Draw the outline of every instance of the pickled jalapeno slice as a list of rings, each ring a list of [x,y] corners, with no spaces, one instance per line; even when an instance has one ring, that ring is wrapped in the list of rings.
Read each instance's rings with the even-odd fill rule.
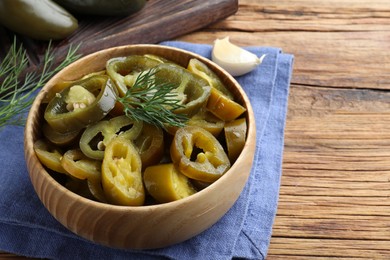
[[[120,137],[115,137],[108,145],[105,151],[102,166],[102,182],[103,190],[106,196],[107,200],[114,204],[132,206],[140,206],[144,204],[145,196],[145,192],[143,184],[141,170],[142,166],[141,159],[134,145],[130,140]]]
[[[142,130],[143,122],[133,120],[124,115],[116,117],[109,120],[103,120],[96,123],[88,127],[83,133],[80,139],[79,145],[82,152],[87,156],[94,159],[102,160],[104,156],[104,152],[106,147],[111,140],[115,137],[120,136],[127,139],[132,140],[136,139]]]
[[[213,182],[220,178],[230,167],[230,162],[222,146],[216,138],[211,133],[200,127],[192,126],[186,126],[178,130],[175,135],[172,142],[170,152],[172,161],[175,165],[183,174],[192,179],[207,182]]]
[[[76,131],[84,128],[91,124],[99,121],[105,117],[114,106],[116,101],[116,90],[111,84],[111,82],[108,76],[99,75],[75,82],[56,95],[48,104],[44,113],[44,117],[48,124],[56,131],[63,133]]]

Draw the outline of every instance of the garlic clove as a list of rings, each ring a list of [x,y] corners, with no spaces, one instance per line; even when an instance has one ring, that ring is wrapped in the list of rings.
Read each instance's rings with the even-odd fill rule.
[[[261,64],[265,56],[264,54],[259,58],[254,54],[238,46],[233,44],[229,40],[229,36],[224,38],[215,40],[212,52],[212,61],[220,66],[233,76],[239,76],[248,73],[254,69]]]

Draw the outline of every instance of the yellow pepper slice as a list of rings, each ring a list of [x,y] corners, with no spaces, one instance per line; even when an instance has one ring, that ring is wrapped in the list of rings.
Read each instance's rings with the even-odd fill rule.
[[[237,159],[241,152],[244,147],[246,138],[247,127],[245,118],[241,118],[230,122],[226,123],[224,129],[226,143],[228,152],[228,156],[230,160],[231,164],[232,163]]]
[[[217,137],[222,131],[225,124],[225,121],[224,121],[220,119],[215,116],[204,107],[200,109],[198,113],[194,115],[188,120],[186,124],[190,126],[197,126],[202,128],[208,131]],[[180,127],[167,125],[166,124],[165,129],[169,134],[174,135],[179,128]]]
[[[64,153],[63,157],[61,159],[61,164],[64,169],[72,176],[79,179],[83,179],[96,180],[100,181],[101,177],[101,161],[91,159],[82,153],[82,151],[78,149],[71,149]]]
[[[141,159],[135,147],[130,140],[121,137],[113,138],[106,148],[102,165],[102,180],[103,190],[108,201],[114,204],[132,206],[140,206],[144,204],[145,197],[145,193],[142,180],[141,169],[142,166]]]
[[[170,152],[172,161],[179,170],[181,172],[189,178],[205,182],[213,182],[222,176],[230,167],[230,162],[222,146],[216,138],[209,132],[201,127],[193,126],[187,126],[177,130],[172,142]]]
[[[233,95],[225,86],[221,81],[219,77],[202,62],[199,60],[194,58],[190,60],[188,64],[187,69],[191,72],[198,75],[206,80],[212,88],[216,88],[220,91],[230,99],[233,99]]]
[[[56,147],[50,143],[45,140],[42,139],[38,140],[34,143],[34,150],[38,158],[42,164],[51,170],[56,171],[54,172],[62,173],[66,174],[67,173],[61,164],[61,158],[63,155],[61,151]]]
[[[190,196],[196,192],[189,179],[184,175],[180,173],[172,163],[162,164],[147,167],[144,173],[144,180],[145,186],[149,194],[157,201],[161,203],[169,202],[181,199]]]
[[[212,88],[211,91],[210,96],[207,103],[207,109],[217,117],[225,121],[229,121],[233,120],[237,118],[246,111],[246,109],[238,103],[230,99],[221,92],[214,88]]]
[[[189,125],[202,127],[203,128],[211,133],[215,136],[218,136],[221,132],[222,131],[225,124],[225,121],[221,120],[205,109],[201,109],[198,114],[197,114],[190,118],[190,119],[187,124]]]

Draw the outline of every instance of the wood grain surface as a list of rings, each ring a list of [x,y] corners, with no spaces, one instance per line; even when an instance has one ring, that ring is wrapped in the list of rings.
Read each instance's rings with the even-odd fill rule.
[[[240,0],[238,12],[222,21],[175,39],[201,43],[211,43],[217,38],[229,35],[232,42],[241,45],[275,46],[295,55],[295,61],[290,93],[286,126],[283,171],[278,210],[267,259],[390,259],[390,112],[390,5],[388,0],[279,0]]]
[[[283,171],[278,210],[267,259],[390,259],[390,72],[390,3],[385,0],[348,0],[254,1],[239,1],[239,10],[235,15],[206,29],[179,38],[187,41],[209,43],[218,37],[229,35],[233,42],[242,45],[280,46],[284,51],[296,55],[290,93],[286,126]]]

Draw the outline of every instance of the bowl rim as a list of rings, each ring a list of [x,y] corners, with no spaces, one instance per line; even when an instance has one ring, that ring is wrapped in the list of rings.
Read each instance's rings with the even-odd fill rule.
[[[84,56],[70,64],[54,75],[42,88],[37,95],[29,111],[26,123],[24,136],[25,156],[26,160],[31,160],[32,158],[28,159],[28,155],[33,156],[33,159],[37,161],[37,165],[44,178],[49,179],[52,184],[60,191],[65,193],[73,199],[88,205],[92,205],[95,207],[117,211],[144,211],[157,210],[161,208],[168,209],[172,209],[182,204],[191,203],[212,188],[224,185],[225,180],[231,175],[238,166],[237,161],[242,160],[247,151],[255,147],[256,133],[256,127],[253,109],[250,101],[246,93],[242,87],[232,75],[211,60],[199,54],[177,47],[155,44],[128,44],[104,49]],[[214,72],[218,74],[222,74],[237,87],[237,91],[240,95],[243,104],[246,109],[247,127],[248,131],[244,147],[239,156],[226,173],[209,186],[199,191],[192,195],[182,199],[166,203],[137,206],[125,206],[112,204],[91,200],[69,190],[56,180],[43,166],[38,159],[33,149],[34,137],[32,133],[33,119],[39,111],[39,107],[44,97],[45,91],[50,88],[60,75],[68,70],[72,67],[77,66],[87,60],[98,55],[111,54],[106,57],[120,57],[118,56],[109,56],[114,53],[119,52],[140,49],[148,49],[146,48],[168,50],[175,52],[181,52],[192,58],[196,58],[203,62]],[[250,173],[248,173],[246,182],[248,181]]]

